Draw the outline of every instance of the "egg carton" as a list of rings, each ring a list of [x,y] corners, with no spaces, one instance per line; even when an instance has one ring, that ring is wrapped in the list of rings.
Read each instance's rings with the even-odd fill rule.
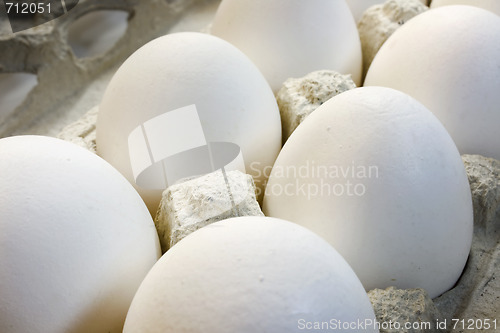
[[[0,53],[0,73],[26,72],[36,74],[39,83],[12,115],[0,123],[0,137],[18,134],[32,134],[57,135],[65,125],[70,124],[59,136],[95,151],[95,124],[98,110],[91,107],[98,105],[107,83],[120,64],[135,50],[153,38],[175,30],[177,24],[198,10],[214,9],[220,1],[182,0],[161,0],[144,1],[136,0],[106,1],[84,0],[68,14],[31,30],[14,35],[0,36],[0,49],[8,51]],[[473,310],[476,303],[487,313],[498,314],[500,310],[495,308],[495,289],[496,263],[498,255],[492,235],[484,230],[496,230],[494,222],[499,218],[494,215],[476,228],[472,254],[463,276],[455,288],[434,300],[437,309],[423,292],[423,301],[429,309],[423,309],[432,320],[440,319],[442,314],[449,320],[461,313],[463,319],[481,315]],[[96,10],[125,10],[129,15],[128,30],[110,51],[92,58],[77,58],[67,42],[68,29],[77,19]],[[389,300],[375,309],[378,316],[392,303],[402,309],[400,313],[411,311],[408,318],[417,318],[422,309],[404,302],[406,295],[416,293],[388,290],[385,295],[390,294]],[[491,161],[473,157],[463,156],[470,169],[469,178],[485,173],[476,170],[479,165],[494,165],[498,170],[498,165]],[[490,196],[487,209],[491,210],[497,198],[491,198],[492,194],[479,193],[482,187],[478,182],[474,208],[482,207],[481,199]],[[484,252],[493,258],[482,259]],[[481,302],[484,294],[488,301]],[[379,297],[372,302],[376,305]],[[395,318],[399,313],[392,313]]]
[[[64,126],[77,119],[93,106],[98,104],[108,81],[118,66],[132,53],[150,40],[167,33],[180,24],[187,29],[199,29],[196,21],[200,21],[200,12],[213,10],[218,5],[219,0],[80,0],[77,5],[65,14],[54,19],[35,16],[35,19],[48,22],[14,34],[8,25],[8,20],[4,5],[0,5],[0,73],[27,73],[36,75],[37,83],[24,100],[12,113],[0,117],[0,137],[22,134],[56,135]],[[128,14],[126,31],[108,51],[91,57],[80,58],[75,55],[68,41],[69,29],[81,18],[105,10],[122,11]]]

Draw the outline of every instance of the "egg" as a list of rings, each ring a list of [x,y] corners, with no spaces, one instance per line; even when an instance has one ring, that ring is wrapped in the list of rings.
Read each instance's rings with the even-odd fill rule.
[[[455,142],[461,154],[478,154],[493,158],[500,159],[500,132],[498,126],[500,119],[500,17],[484,9],[468,6],[445,6],[422,13],[408,22],[394,33],[385,43],[377,54],[368,71],[364,86],[383,86],[397,89],[410,95],[422,103],[439,118]]]
[[[448,5],[465,5],[476,6],[485,9],[489,10],[498,15],[500,15],[500,1],[496,0],[433,0],[431,4],[431,8],[435,8]]]
[[[423,288],[434,298],[452,287],[461,274],[470,251],[473,221],[471,196],[465,169],[457,149],[449,135],[432,113],[414,99],[403,93],[389,88],[367,87],[347,91],[332,98],[317,109],[296,130],[285,144],[271,172],[264,199],[264,213],[268,216],[289,220],[308,228],[327,240],[349,263],[367,290],[395,286],[402,289]]]
[[[0,332],[121,332],[126,314],[136,290],[148,271],[160,256],[158,237],[151,216],[138,194],[123,176],[102,159],[80,147],[54,138],[35,136],[18,136],[0,139],[0,268]]]
[[[277,219],[253,216],[234,218],[217,222],[196,231],[172,247],[153,267],[143,282],[134,298],[126,319],[124,332],[185,332],[249,333],[260,332],[287,333],[314,329],[326,321],[329,330],[340,329],[341,325],[369,322],[366,332],[379,332],[374,326],[375,317],[369,300],[359,280],[344,259],[325,241],[313,233],[295,224]]]
[[[231,155],[232,150],[241,152],[239,162],[233,165],[243,165],[236,169],[253,175],[272,165],[281,147],[281,123],[277,102],[266,80],[255,66],[240,50],[218,37],[200,33],[175,33],[155,39],[139,49],[118,70],[109,84],[100,105],[97,119],[97,152],[122,173],[137,189],[153,214],[156,214],[162,191],[181,177],[170,177],[168,173],[182,174],[185,178],[203,174],[197,167],[208,161],[208,151],[198,151],[210,143],[221,143],[227,149],[222,149],[221,155]],[[145,169],[144,176],[148,176],[148,186],[140,185],[141,170]],[[256,185],[262,187],[266,179],[254,177]],[[163,163],[169,157],[177,164],[176,167]],[[161,171],[155,177],[145,174],[150,171]],[[164,182],[162,171],[167,169]],[[157,150],[159,158],[153,156]],[[228,163],[233,160],[227,156]]]
[[[315,70],[334,70],[343,74],[351,74],[355,83],[359,86],[362,68],[361,45],[355,22],[345,1],[317,0],[223,0],[216,13],[211,29],[211,33],[228,41],[240,48],[260,69],[276,94],[285,80],[292,77],[301,77]]]

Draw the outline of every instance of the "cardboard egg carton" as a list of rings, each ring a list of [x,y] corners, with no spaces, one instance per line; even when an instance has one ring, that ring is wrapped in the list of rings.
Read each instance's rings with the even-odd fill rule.
[[[174,26],[200,8],[218,4],[218,0],[150,0],[146,1],[126,0],[80,0],[77,5],[65,14],[53,19],[35,16],[35,20],[48,22],[29,29],[12,33],[6,11],[6,7],[0,6],[0,61],[0,73],[28,73],[36,75],[38,83],[19,106],[12,113],[0,120],[0,137],[22,134],[56,135],[64,126],[76,120],[92,107],[98,104],[108,81],[118,66],[131,54],[141,46],[153,39],[169,32]],[[79,18],[103,10],[123,11],[128,13],[127,29],[121,38],[106,52],[93,57],[77,58],[68,42],[68,30]]]
[[[10,35],[0,35],[0,73],[27,72],[37,74],[39,84],[15,112],[14,116],[0,123],[0,137],[17,134],[33,133],[51,135],[57,135],[64,126],[69,125],[58,136],[95,152],[95,125],[97,117],[97,109],[91,109],[100,102],[102,94],[110,78],[120,64],[133,52],[146,42],[169,31],[176,23],[195,9],[207,3],[217,4],[219,0],[152,0],[148,1],[130,0],[81,0],[71,13],[28,31]],[[499,205],[500,201],[499,190],[498,161],[472,156],[463,156],[466,165],[473,194],[476,226],[471,256],[461,279],[454,288],[431,301],[424,291],[406,290],[391,290],[372,292],[375,311],[379,320],[395,318],[403,313],[408,313],[408,319],[412,315],[424,313],[430,322],[447,320],[448,327],[456,319],[498,318],[500,310],[496,301],[500,289],[497,281],[499,256],[498,245]],[[125,10],[130,14],[126,33],[108,53],[91,58],[76,58],[66,40],[70,24],[86,14],[103,9]],[[398,304],[407,304],[408,294],[421,302],[409,304],[407,308],[383,317],[386,308]],[[176,220],[175,210],[164,211],[163,225],[182,225],[182,220]],[[163,202],[164,206],[184,202],[177,210],[182,212],[188,208],[185,196],[179,196]],[[253,209],[256,215],[260,215],[260,209],[251,194],[247,205]],[[204,225],[212,216],[197,220],[196,227]],[[177,189],[187,188],[196,183],[178,184]],[[253,186],[240,193],[252,193]],[[225,183],[218,181],[219,188],[224,189]],[[226,217],[226,211],[218,215]],[[218,189],[214,187],[206,191]]]

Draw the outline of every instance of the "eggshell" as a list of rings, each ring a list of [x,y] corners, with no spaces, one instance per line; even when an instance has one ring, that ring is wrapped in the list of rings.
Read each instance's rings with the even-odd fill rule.
[[[500,159],[500,133],[498,126],[500,119],[500,17],[486,10],[469,6],[445,6],[422,13],[408,22],[394,33],[382,47],[373,61],[365,81],[365,86],[386,86],[405,92],[421,102],[435,114],[447,129],[462,154],[478,154],[493,158]]]
[[[465,5],[476,6],[484,9],[489,10],[498,15],[500,15],[500,1],[496,0],[433,0],[431,4],[431,8],[435,8],[448,5]]]
[[[120,67],[110,82],[100,105],[97,123],[97,152],[121,172],[135,186],[148,206],[151,213],[155,214],[159,204],[162,190],[147,189],[137,186],[132,172],[128,142],[128,138],[132,131],[155,117],[186,106],[195,105],[203,128],[203,135],[207,142],[227,142],[237,144],[242,152],[246,171],[253,175],[259,170],[272,165],[281,147],[281,126],[279,112],[275,98],[268,84],[260,72],[242,52],[227,42],[217,37],[199,33],[177,33],[155,39],[139,49]],[[164,132],[165,139],[156,144],[163,145],[182,141],[171,132]],[[254,178],[257,186],[263,186],[265,178]],[[189,127],[176,126],[182,132],[191,131]]]
[[[265,217],[240,217],[217,222],[196,231],[178,243],[167,252],[150,271],[135,296],[127,316],[124,332],[185,332],[251,333],[258,332],[288,333],[302,331],[309,325],[319,322],[341,321],[349,323],[375,319],[370,302],[359,280],[346,262],[332,247],[319,237],[306,229],[289,222]],[[379,332],[372,327],[367,326],[366,332]]]
[[[35,136],[20,136],[0,139],[0,259],[0,332],[121,332],[128,308],[140,283],[160,255],[158,237],[152,220],[141,198],[123,176],[102,159],[80,147],[54,138]]]
[[[215,16],[211,29],[211,33],[228,41],[240,48],[260,69],[276,94],[285,80],[292,77],[301,77],[313,71],[320,70],[334,70],[343,74],[351,74],[354,82],[359,85],[361,77],[362,64],[361,47],[358,32],[353,18],[345,1],[317,0],[223,0]]]
[[[350,264],[367,290],[392,286],[403,288],[424,288],[433,298],[452,287],[459,277],[467,259],[471,244],[473,221],[471,195],[465,170],[459,154],[451,138],[436,118],[422,105],[407,95],[392,89],[379,87],[355,88],[336,96],[321,106],[300,125],[284,146],[271,172],[264,199],[264,213],[269,216],[290,220],[310,229],[327,240]]]
[[[353,15],[356,22],[358,22],[361,18],[366,10],[372,6],[379,4],[383,4],[387,1],[385,0],[345,0],[347,3]],[[427,5],[428,1],[426,0],[417,0],[419,1],[425,5]]]

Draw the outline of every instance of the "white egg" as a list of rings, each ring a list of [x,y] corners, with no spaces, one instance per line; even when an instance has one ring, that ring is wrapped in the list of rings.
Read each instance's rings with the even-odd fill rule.
[[[0,268],[0,332],[121,332],[127,311],[134,295],[141,282],[160,255],[158,238],[151,216],[138,194],[122,175],[99,157],[75,145],[57,139],[38,136],[20,136],[0,139]]]
[[[217,12],[211,28],[211,33],[227,40],[242,50],[259,68],[267,79],[276,94],[285,80],[292,77],[301,77],[313,71],[326,69],[335,70],[343,74],[351,74],[355,83],[359,85],[361,77],[362,65],[361,46],[358,32],[353,18],[345,1],[317,0],[223,0]]]
[[[268,84],[260,72],[242,52],[227,42],[217,37],[199,33],[177,33],[155,39],[139,49],[122,65],[111,80],[100,105],[97,123],[97,153],[108,161],[132,182],[145,201],[152,214],[156,214],[162,191],[174,181],[159,179],[153,179],[159,186],[151,188],[135,184],[138,179],[132,167],[153,164],[168,169],[153,155],[150,162],[151,149],[155,154],[155,149],[166,155],[177,156],[191,148],[212,142],[231,143],[240,148],[244,162],[244,169],[252,174],[272,165],[281,147],[281,126],[279,112],[275,98]],[[131,139],[134,134],[147,137],[149,153],[144,149],[145,156],[129,153]],[[203,161],[187,157],[181,167],[184,176],[191,176],[190,171]],[[156,128],[156,137],[147,132],[148,124]],[[262,186],[265,179],[255,177],[256,186]]]
[[[321,106],[300,125],[284,146],[271,172],[264,199],[264,213],[269,216],[290,220],[310,229],[330,242],[352,267],[367,290],[396,286],[400,288],[425,288],[433,298],[452,287],[462,273],[471,245],[473,219],[470,189],[462,160],[450,136],[431,112],[408,95],[389,88],[369,87],[351,90],[336,96]]]
[[[431,4],[431,8],[435,8],[448,5],[466,5],[475,6],[489,10],[500,16],[500,1],[496,0],[433,0]]]
[[[489,157],[500,159],[500,133],[498,126],[500,119],[500,17],[486,10],[469,6],[444,6],[423,13],[412,19],[399,29],[385,42],[372,63],[365,80],[365,86],[385,86],[400,90],[410,95],[422,103],[438,117],[450,134],[462,154],[479,154]]]
[[[127,316],[124,332],[156,332],[169,333],[187,332],[247,333],[262,332],[285,333],[308,330],[326,321],[332,331],[334,326],[375,320],[373,310],[361,283],[344,259],[325,241],[306,229],[289,222],[265,217],[241,217],[218,222],[200,229],[179,242],[166,253],[150,271],[135,296]],[[366,326],[366,332],[379,332],[372,326]]]
[[[361,18],[363,14],[366,10],[372,6],[380,4],[384,4],[387,0],[345,0],[349,6],[352,13],[354,17],[356,22],[358,22]],[[418,0],[421,2],[426,5],[427,5],[428,1],[426,0]]]

